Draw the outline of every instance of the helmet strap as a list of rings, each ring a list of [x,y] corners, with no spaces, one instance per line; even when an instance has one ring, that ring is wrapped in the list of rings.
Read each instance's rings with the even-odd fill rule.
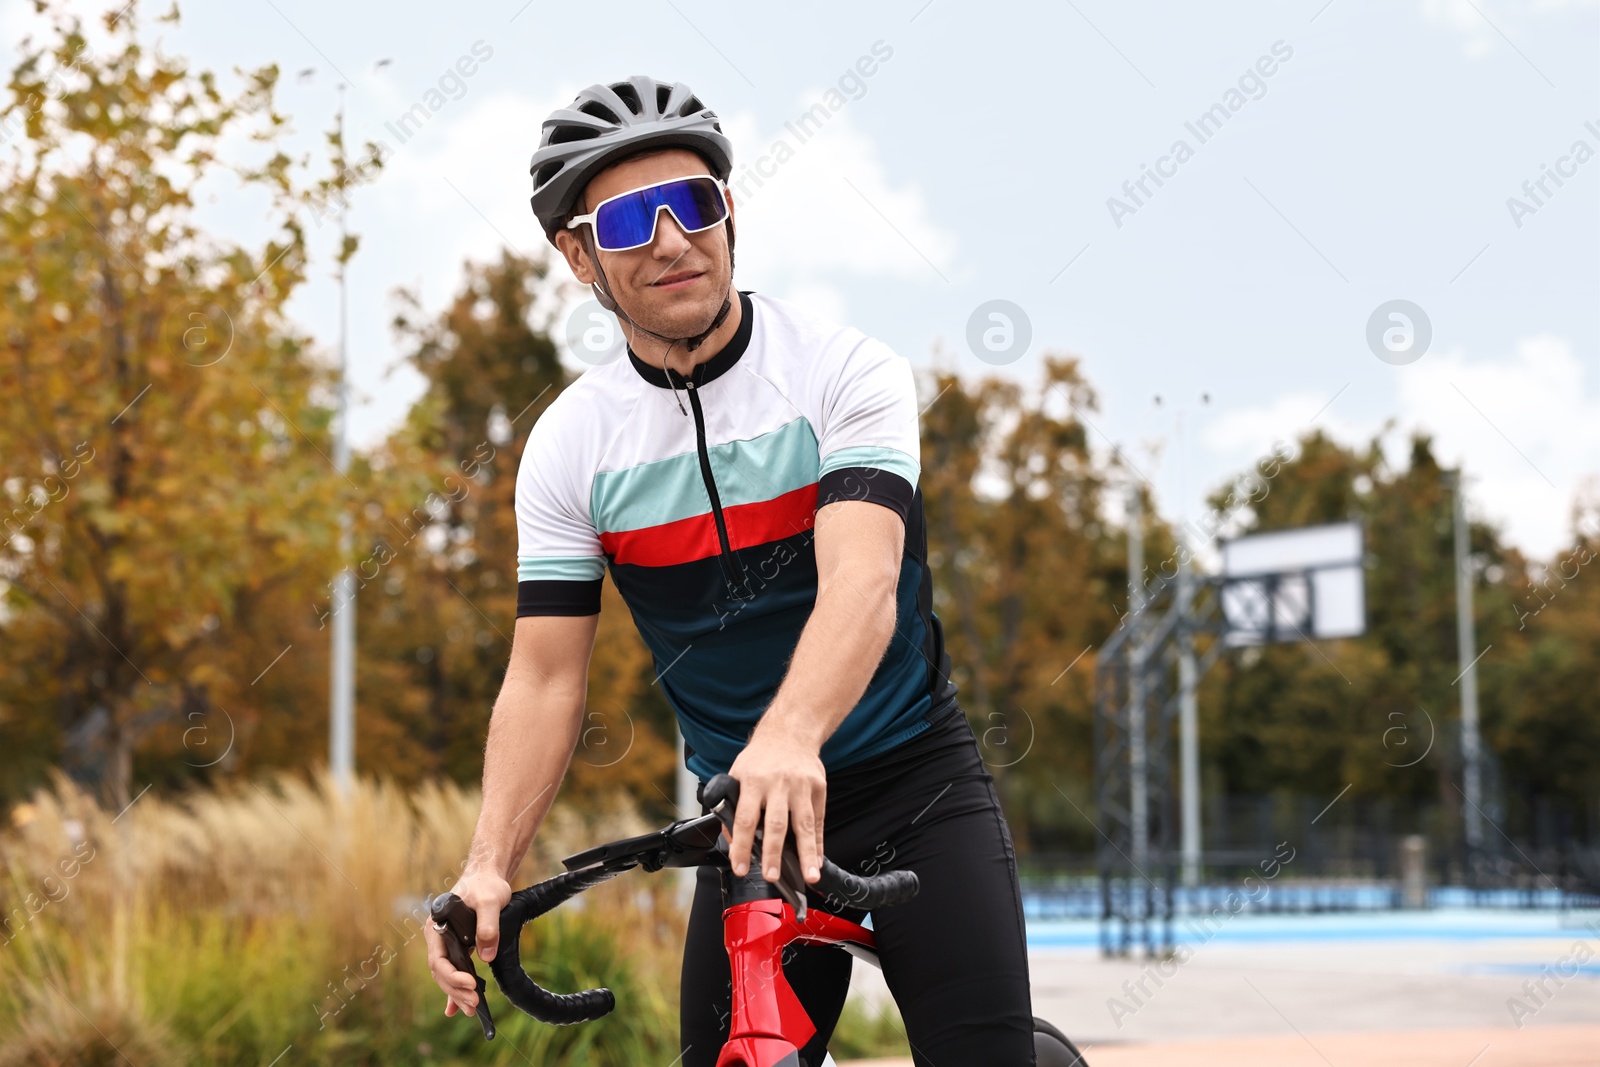
[[[636,330],[662,341],[668,342],[668,349],[663,355],[663,367],[666,371],[665,357],[678,342],[684,342],[687,350],[693,352],[726,321],[732,307],[732,277],[734,262],[734,230],[731,217],[725,223],[730,255],[730,280],[719,309],[709,325],[697,334],[681,337],[677,337],[661,334],[644,327],[622,310],[619,303],[611,292],[593,241],[592,227],[586,226],[580,227],[581,237],[590,256],[596,275],[596,281],[592,287],[598,302],[607,310],[612,312]]]

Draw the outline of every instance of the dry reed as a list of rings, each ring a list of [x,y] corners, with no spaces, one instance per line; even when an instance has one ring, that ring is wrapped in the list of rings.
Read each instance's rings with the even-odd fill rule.
[[[342,798],[327,779],[285,777],[168,799],[145,793],[120,815],[100,807],[64,779],[18,808],[0,838],[0,1067],[25,1064],[281,1064],[612,1063],[669,1062],[676,1050],[675,976],[683,919],[671,878],[631,874],[592,892],[583,908],[542,921],[524,938],[524,955],[537,979],[559,990],[605,984],[618,991],[619,1010],[603,1021],[578,1027],[548,1028],[516,1014],[499,999],[501,1038],[485,1046],[474,1021],[441,1017],[442,997],[427,976],[420,932],[423,901],[454,883],[480,802],[476,792],[443,782],[408,791],[367,779]],[[613,810],[580,812],[558,803],[518,875],[519,886],[556,872],[558,856],[647,829],[621,800]]]

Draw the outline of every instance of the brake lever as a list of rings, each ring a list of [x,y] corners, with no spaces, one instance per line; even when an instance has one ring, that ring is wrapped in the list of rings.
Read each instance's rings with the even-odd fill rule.
[[[806,893],[808,884],[804,881],[798,857],[796,840],[791,830],[786,836],[780,864],[780,877],[778,883],[771,883],[792,907],[797,921],[805,922],[807,911]],[[756,847],[760,847],[760,838],[758,833]]]
[[[797,921],[804,921],[807,913],[806,893],[808,887],[800,867],[795,836],[791,827],[786,833],[780,863],[780,874],[777,882],[769,882],[792,908]],[[725,773],[713,777],[702,792],[702,796],[715,802],[710,812],[717,815],[727,831],[727,838],[719,841],[723,848],[733,833],[733,825],[740,794],[739,783]],[[763,848],[764,829],[759,825],[755,829],[751,849],[751,868],[759,871],[759,858]]]
[[[435,930],[440,933],[448,960],[458,970],[471,974],[474,980],[478,999],[475,1012],[487,1041],[495,1038],[496,1028],[487,1004],[485,979],[476,972],[470,956],[475,945],[476,915],[455,893],[446,893],[434,898],[430,910]]]

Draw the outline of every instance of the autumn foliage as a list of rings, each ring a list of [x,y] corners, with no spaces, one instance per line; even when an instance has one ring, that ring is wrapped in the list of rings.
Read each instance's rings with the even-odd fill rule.
[[[7,533],[0,541],[0,742],[7,756],[0,798],[25,798],[58,767],[117,807],[148,785],[165,792],[317,768],[326,753],[329,619],[340,609],[358,613],[358,768],[396,782],[474,781],[515,618],[515,473],[527,431],[573,377],[545,326],[562,296],[545,263],[506,253],[497,262],[468,264],[453,300],[437,312],[397,293],[394,333],[427,388],[395,432],[340,471],[332,463],[331,351],[288,318],[285,301],[311,277],[303,220],[346,192],[346,146],[330,136],[326,159],[292,159],[281,146],[287,120],[274,109],[275,67],[241,74],[234,88],[142,45],[134,5],[92,36],[63,14],[51,39],[24,45],[0,128],[0,477]],[[1127,609],[1122,495],[1132,471],[1092,438],[1096,396],[1075,357],[1045,357],[1034,382],[926,374],[922,473],[936,598],[966,706],[1024,849],[1090,849],[1094,654]],[[1368,636],[1315,650],[1291,645],[1223,658],[1201,694],[1208,794],[1354,790],[1408,804],[1448,802],[1460,766],[1450,738],[1406,774],[1384,767],[1382,739],[1396,713],[1453,719],[1454,598],[1445,477],[1425,438],[1397,465],[1374,442],[1353,448],[1314,434],[1292,443],[1264,498],[1231,517],[1239,531],[1361,518],[1371,554]],[[1593,832],[1600,775],[1587,755],[1599,741],[1590,682],[1600,661],[1600,583],[1592,575],[1596,523],[1575,513],[1572,546],[1546,565],[1525,559],[1488,524],[1472,526],[1480,637],[1484,727],[1507,820],[1528,822],[1543,810],[1576,834]],[[673,718],[627,609],[607,584],[582,739],[563,792],[577,802],[623,793],[654,816],[672,812]],[[275,236],[256,248],[205,231],[194,218],[197,183],[223,176],[274,219]],[[1154,518],[1146,531],[1147,559],[1170,556],[1176,533]],[[340,565],[357,573],[355,604],[335,604],[329,583]],[[248,145],[247,158],[223,158],[221,144]],[[351,522],[350,550],[340,553],[341,516]]]

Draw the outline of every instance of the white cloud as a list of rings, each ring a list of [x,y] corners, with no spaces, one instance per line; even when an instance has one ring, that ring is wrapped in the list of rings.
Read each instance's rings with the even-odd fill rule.
[[[1496,34],[1470,0],[1422,0],[1422,14],[1431,23],[1447,27],[1463,36],[1463,52],[1469,58],[1479,58],[1493,49]]]
[[[1401,379],[1400,402],[1403,423],[1433,432],[1436,453],[1445,464],[1465,463],[1472,495],[1487,518],[1500,522],[1512,541],[1537,556],[1546,556],[1560,548],[1571,537],[1573,500],[1585,478],[1600,470],[1600,397],[1568,339],[1540,334],[1520,341],[1510,358],[1471,362],[1459,351],[1426,356]]]
[[[426,252],[451,269],[440,273],[440,280],[456,285],[454,270],[466,257],[481,260],[498,257],[502,245],[527,254],[542,254],[548,246],[527,203],[532,189],[527,167],[542,122],[550,112],[570,101],[576,91],[562,89],[542,99],[504,92],[476,99],[471,95],[449,104],[407,143],[389,139],[393,152],[386,175],[380,178],[386,216],[412,219],[411,232],[431,245]]]
[[[1462,36],[1464,54],[1471,59],[1480,58],[1493,50],[1501,40],[1501,32],[1505,30],[1506,16],[1491,9],[1488,0],[1421,0],[1421,12],[1429,23],[1446,27]],[[1537,14],[1575,8],[1595,6],[1600,0],[1536,0],[1527,10]]]
[[[1335,440],[1349,441],[1360,437],[1360,429],[1339,417],[1332,403],[1336,395],[1309,391],[1297,391],[1280,395],[1268,405],[1235,409],[1221,413],[1206,424],[1201,436],[1202,442],[1215,453],[1247,463],[1269,454],[1277,442],[1293,443],[1314,429],[1320,429]]]
[[[749,111],[727,117],[722,124],[737,148],[733,184],[740,235],[739,250],[741,276],[780,291],[797,279],[808,281],[841,273],[929,281],[950,272],[956,248],[955,236],[932,219],[925,197],[913,181],[895,182],[881,159],[877,143],[854,124],[848,102],[803,140],[782,123],[765,132]],[[797,118],[821,98],[821,90],[799,96],[792,111]]]
[[[1499,525],[1509,540],[1536,557],[1548,557],[1569,542],[1573,526],[1573,508],[1600,471],[1600,395],[1568,339],[1547,335],[1524,338],[1507,358],[1471,361],[1461,350],[1431,354],[1400,373],[1394,431],[1382,439],[1390,464],[1403,465],[1413,431],[1431,435],[1436,456],[1444,466],[1465,465],[1474,512]],[[1268,404],[1220,413],[1202,432],[1202,442],[1220,458],[1241,464],[1266,453],[1275,440],[1295,440],[1311,427],[1311,419],[1330,398],[1310,391],[1283,394]],[[1379,423],[1342,420],[1335,405],[1316,417],[1315,425],[1346,445],[1363,445],[1384,428]]]

